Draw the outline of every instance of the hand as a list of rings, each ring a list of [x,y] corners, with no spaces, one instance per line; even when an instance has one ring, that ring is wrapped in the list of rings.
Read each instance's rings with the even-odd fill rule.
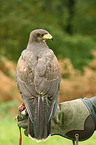
[[[24,133],[27,137],[28,135],[28,114],[24,104],[23,102],[18,108],[18,113],[16,117],[17,122],[17,126],[20,128],[21,128],[25,129]]]

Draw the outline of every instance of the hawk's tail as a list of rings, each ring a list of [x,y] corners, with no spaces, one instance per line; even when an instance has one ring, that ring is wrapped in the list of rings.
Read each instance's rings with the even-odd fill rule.
[[[28,125],[28,132],[29,136],[33,137],[31,138],[36,138],[38,140],[46,139],[50,134],[51,132],[51,118],[53,110],[53,106],[52,108],[50,104],[48,104],[48,102],[47,97],[39,97],[35,99],[35,104],[33,104],[29,107],[32,107],[32,119],[31,118],[29,114]]]
[[[49,137],[47,136],[50,136],[51,128],[51,119],[47,124],[47,125],[46,127],[46,123],[41,125],[42,126],[38,125],[36,127],[36,124],[31,122],[30,117],[28,120],[28,136],[32,138],[34,141],[34,139],[39,142],[39,141],[44,140]]]

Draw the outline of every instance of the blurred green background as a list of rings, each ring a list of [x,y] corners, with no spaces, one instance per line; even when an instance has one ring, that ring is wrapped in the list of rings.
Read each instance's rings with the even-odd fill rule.
[[[25,49],[28,43],[29,35],[32,30],[40,28],[48,30],[51,35],[53,36],[54,40],[53,42],[47,41],[48,46],[53,50],[59,60],[67,59],[67,67],[65,66],[63,71],[67,69],[67,73],[61,75],[64,82],[68,83],[68,88],[65,87],[65,96],[69,96],[69,98],[61,99],[61,101],[75,99],[75,98],[84,97],[84,95],[88,95],[89,98],[96,94],[96,90],[95,86],[96,82],[96,25],[96,0],[15,0],[17,1],[10,0],[6,1],[6,0],[0,1],[0,81],[0,126],[0,133],[1,131],[0,140],[0,145],[14,145],[18,143],[19,132],[14,119],[17,112],[17,107],[22,101],[18,98],[19,94],[16,88],[15,79],[14,79],[17,61],[23,49]],[[50,138],[49,140],[43,143],[40,143],[40,145],[46,144],[47,145],[51,144],[56,143],[56,145],[62,144],[71,144],[71,142],[66,139],[59,137],[55,136]],[[87,145],[94,145],[96,141],[96,133],[90,139],[86,141],[78,144]],[[32,141],[24,136],[23,144],[38,144]],[[61,85],[61,94],[63,94],[62,91],[63,82]],[[82,89],[82,83],[83,85],[87,87]],[[78,92],[73,93],[75,89]],[[71,65],[71,73],[69,70]],[[75,84],[80,82],[81,84]],[[74,76],[72,75],[75,71]],[[62,68],[62,65],[59,67]],[[87,69],[84,68],[87,67]],[[76,77],[79,76],[79,78]]]
[[[67,57],[71,59],[75,67],[81,69],[84,64],[85,66],[92,57],[90,53],[91,48],[92,49],[96,49],[96,2],[95,0],[89,1],[91,0],[41,0],[43,1],[37,0],[27,0],[29,1],[23,0],[15,0],[17,1],[9,0],[10,1],[2,0],[4,1],[0,1],[0,48],[1,54],[7,56],[8,58],[13,60],[17,62],[17,60],[19,57],[21,52],[26,46],[28,41],[29,35],[29,33],[33,30],[38,28],[42,28],[48,30],[52,35],[54,39],[53,43],[49,41],[48,42],[48,43],[50,47],[55,53],[58,57]]]

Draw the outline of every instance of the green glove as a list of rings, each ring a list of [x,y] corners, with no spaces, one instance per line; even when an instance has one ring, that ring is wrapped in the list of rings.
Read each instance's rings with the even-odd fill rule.
[[[25,129],[24,133],[27,137],[28,135],[28,114],[27,113],[25,114],[18,114],[16,118],[17,122],[17,126],[21,128]],[[26,109],[25,108],[25,110],[26,110]]]
[[[56,135],[54,134],[60,135],[69,139],[74,140],[75,140],[75,137],[77,133],[79,137],[79,141],[88,139],[93,133],[95,129],[95,123],[92,116],[91,115],[91,114],[85,104],[83,100],[84,99],[75,99],[77,100],[67,101],[59,104],[54,118],[52,120],[51,129],[52,127],[51,132],[51,134]],[[93,110],[95,109],[91,106],[89,106],[91,110]],[[96,101],[96,96],[95,99]]]
[[[90,99],[84,98],[86,99],[77,99],[72,101],[68,101],[61,103],[58,105],[56,113],[54,118],[52,119],[51,124],[51,134],[53,135],[57,134],[68,138],[72,140],[75,140],[75,135],[78,134],[79,136],[79,140],[84,140],[89,138],[93,133],[95,129],[96,120],[93,118],[92,113],[95,113],[96,107],[95,103],[96,101],[96,97],[94,97]],[[18,114],[17,119],[17,125],[20,127],[25,129],[25,131],[24,132],[27,137],[28,135],[28,115]],[[91,106],[90,104],[91,102]]]

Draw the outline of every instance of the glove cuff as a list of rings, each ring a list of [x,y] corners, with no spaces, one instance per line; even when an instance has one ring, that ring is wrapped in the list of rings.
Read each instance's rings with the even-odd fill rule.
[[[82,99],[83,102],[89,111],[91,116],[93,119],[95,126],[95,131],[96,129],[96,96],[89,99],[87,98]]]

